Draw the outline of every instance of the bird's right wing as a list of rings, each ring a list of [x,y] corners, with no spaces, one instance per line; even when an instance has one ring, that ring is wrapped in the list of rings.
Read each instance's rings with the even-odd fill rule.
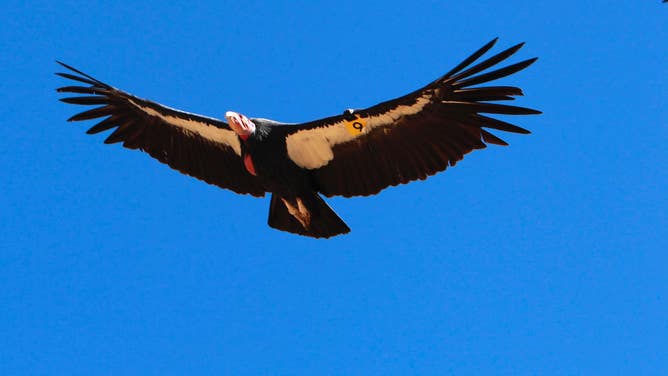
[[[327,196],[353,196],[374,194],[387,187],[425,178],[454,165],[472,150],[484,148],[488,144],[508,145],[504,141],[483,128],[518,133],[530,133],[526,130],[492,116],[496,114],[509,115],[537,114],[541,111],[494,102],[511,100],[523,94],[521,88],[510,86],[478,86],[516,73],[532,64],[535,58],[502,67],[496,66],[518,51],[524,44],[518,44],[484,60],[477,62],[495,44],[496,38],[475,52],[439,79],[407,95],[380,103],[372,107],[305,123],[286,126],[286,143],[288,155],[296,165],[312,171],[321,193]]]
[[[103,83],[92,77],[65,64],[58,63],[77,74],[65,73],[57,73],[59,76],[91,86],[67,86],[57,89],[58,92],[80,94],[76,96],[59,99],[70,104],[100,106],[73,116],[67,120],[76,121],[103,118],[99,123],[88,130],[87,134],[94,134],[116,128],[104,142],[108,144],[122,142],[124,147],[132,149],[139,149],[146,152],[156,159],[183,173],[237,193],[264,196],[265,191],[255,176],[246,171],[241,158],[241,146],[238,136],[230,129],[228,124],[220,120],[173,109],[148,100],[142,99]]]

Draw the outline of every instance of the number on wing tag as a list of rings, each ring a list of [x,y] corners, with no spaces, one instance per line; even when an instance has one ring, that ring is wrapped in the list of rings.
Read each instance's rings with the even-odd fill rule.
[[[350,134],[354,136],[360,135],[364,130],[367,125],[366,119],[358,118],[357,119],[350,121],[345,121],[345,127]]]

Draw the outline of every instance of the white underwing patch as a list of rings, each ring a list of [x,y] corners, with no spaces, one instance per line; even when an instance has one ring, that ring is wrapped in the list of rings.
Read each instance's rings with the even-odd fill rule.
[[[401,117],[413,115],[423,110],[426,105],[431,102],[431,92],[418,97],[415,103],[411,105],[400,105],[382,114],[366,118],[366,125],[361,132],[355,135],[345,128],[348,123],[344,120],[317,128],[302,130],[288,136],[286,142],[288,155],[298,166],[308,169],[316,169],[327,165],[334,157],[332,146],[348,142],[363,136],[367,133],[376,128],[396,126],[398,121]]]
[[[230,147],[237,155],[241,156],[241,147],[237,135],[231,130],[223,129],[208,123],[163,114],[153,108],[142,106],[130,100],[133,105],[147,114],[161,119],[171,125],[186,130],[211,141]]]

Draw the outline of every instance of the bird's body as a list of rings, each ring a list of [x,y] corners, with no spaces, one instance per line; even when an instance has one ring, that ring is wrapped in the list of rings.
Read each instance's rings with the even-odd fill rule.
[[[226,114],[227,122],[181,111],[139,98],[103,83],[67,65],[60,63],[81,76],[59,73],[63,77],[85,83],[91,86],[66,86],[57,91],[89,95],[61,99],[66,103],[101,106],[74,116],[70,120],[104,119],[87,132],[94,133],[116,128],[105,143],[123,142],[124,147],[144,150],[155,158],[184,173],[235,192],[261,196],[272,192],[268,225],[278,229],[312,237],[326,237],[349,232],[349,228],[324,201],[321,196],[363,196],[375,194],[386,187],[428,177],[453,165],[472,150],[486,147],[484,142],[502,145],[507,143],[481,128],[488,128],[519,133],[529,132],[509,123],[481,114],[534,114],[540,112],[525,108],[498,104],[490,102],[509,100],[522,93],[519,88],[506,86],[472,87],[522,70],[536,59],[531,59],[486,73],[480,73],[508,58],[522,46],[517,45],[473,66],[468,67],[494,45],[493,40],[441,78],[410,94],[362,110],[346,110],[343,114],[300,124],[282,123],[267,119],[251,118],[229,110]]]
[[[299,166],[287,155],[287,149],[286,140],[292,125],[265,119],[249,119],[255,124],[255,131],[242,143],[241,154],[247,172],[257,177],[259,183],[265,191],[272,193],[268,224],[275,228],[295,233],[317,237],[327,237],[351,231],[348,227],[318,194],[319,190],[313,171]]]
[[[269,123],[262,119],[251,119],[256,125],[257,129],[254,135],[250,137],[242,147],[242,156],[250,158],[256,175],[267,192],[287,193],[300,193],[313,190],[308,181],[308,170],[299,167],[287,156],[286,139],[286,126],[280,123]]]

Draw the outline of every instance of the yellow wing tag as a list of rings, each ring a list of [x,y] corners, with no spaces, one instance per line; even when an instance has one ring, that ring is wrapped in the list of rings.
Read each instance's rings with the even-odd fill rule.
[[[345,127],[346,129],[351,135],[356,136],[361,134],[364,130],[367,125],[367,123],[366,119],[360,118],[358,117],[357,119],[350,121],[345,121]]]

